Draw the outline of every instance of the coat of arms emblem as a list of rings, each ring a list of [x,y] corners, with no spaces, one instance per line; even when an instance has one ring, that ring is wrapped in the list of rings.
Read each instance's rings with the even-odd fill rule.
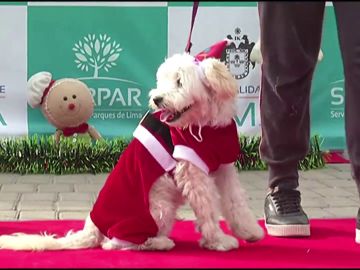
[[[222,59],[225,63],[235,78],[236,79],[242,79],[246,77],[249,73],[250,69],[250,63],[252,66],[252,70],[255,66],[255,62],[250,62],[250,55],[253,48],[256,42],[249,42],[247,34],[241,36],[241,32],[240,28],[235,28],[235,36],[233,39],[231,35],[226,36],[230,40],[234,40],[227,47],[224,51],[223,56],[222,54]],[[235,44],[238,43],[238,45]]]

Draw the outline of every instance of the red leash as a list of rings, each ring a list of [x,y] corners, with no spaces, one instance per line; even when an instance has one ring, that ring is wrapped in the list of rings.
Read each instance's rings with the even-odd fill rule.
[[[185,49],[186,52],[189,53],[190,53],[191,47],[192,47],[191,38],[193,28],[199,4],[198,0],[193,2],[192,16],[191,20],[190,31],[186,48]]]

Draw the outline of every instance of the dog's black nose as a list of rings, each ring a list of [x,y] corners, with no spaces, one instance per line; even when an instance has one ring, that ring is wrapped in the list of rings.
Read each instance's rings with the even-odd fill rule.
[[[156,97],[155,98],[154,96],[153,101],[156,105],[156,106],[160,106],[161,102],[162,104],[163,98],[159,96]]]

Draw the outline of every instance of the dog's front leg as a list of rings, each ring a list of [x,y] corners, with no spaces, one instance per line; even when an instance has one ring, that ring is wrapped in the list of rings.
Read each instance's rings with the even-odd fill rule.
[[[225,251],[238,248],[238,243],[237,239],[224,233],[219,226],[218,217],[218,206],[219,196],[213,179],[207,175],[196,166],[186,161],[180,161],[177,165],[174,176],[176,182],[178,186],[194,211],[197,221],[198,228],[202,236],[199,244],[203,247],[214,250]]]
[[[263,230],[258,223],[253,213],[247,203],[247,199],[245,190],[241,186],[237,170],[233,164],[227,164],[219,167],[219,168],[213,175],[215,178],[215,182],[221,197],[221,201],[222,213],[224,217],[228,222],[232,231],[239,237],[249,242],[257,241],[263,238],[264,234]]]

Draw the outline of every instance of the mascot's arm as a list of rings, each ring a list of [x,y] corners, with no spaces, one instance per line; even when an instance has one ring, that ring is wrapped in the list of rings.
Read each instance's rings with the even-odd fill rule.
[[[89,125],[89,127],[88,132],[91,138],[95,140],[101,139],[102,138],[100,134],[93,126]]]

